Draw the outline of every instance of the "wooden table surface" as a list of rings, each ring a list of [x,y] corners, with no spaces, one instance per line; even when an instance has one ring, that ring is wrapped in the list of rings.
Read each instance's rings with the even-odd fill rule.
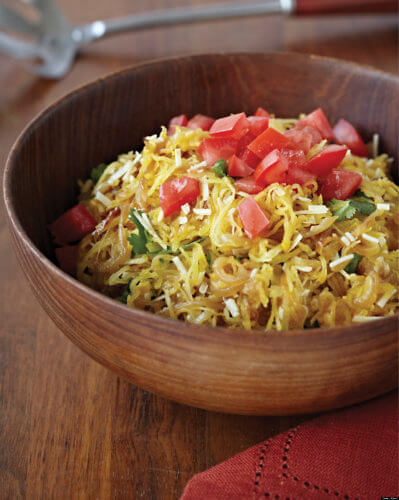
[[[65,338],[41,309],[32,294],[12,252],[7,229],[2,211],[0,224],[0,498],[51,498],[58,499],[79,498],[100,499],[117,498],[172,499],[178,498],[190,476],[310,417],[247,417],[218,414],[179,405],[143,391],[119,378],[87,357]],[[368,64],[386,71],[397,72],[397,32],[395,16],[289,19],[280,17],[220,22],[182,27],[168,28],[123,35],[86,47],[69,74],[59,82],[45,81],[31,75],[7,58],[0,55],[0,163],[3,167],[9,149],[21,130],[34,115],[72,89],[95,78],[148,59],[177,55],[223,51],[294,51],[326,55]],[[156,8],[200,3],[196,1],[172,0],[112,0],[58,0],[59,4],[72,21],[81,22]]]

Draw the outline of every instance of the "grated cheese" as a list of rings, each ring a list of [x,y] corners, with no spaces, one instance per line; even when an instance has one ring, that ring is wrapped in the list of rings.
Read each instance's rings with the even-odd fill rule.
[[[195,214],[200,215],[210,215],[211,213],[211,209],[208,209],[194,208],[193,211]]]
[[[296,269],[303,272],[310,272],[314,269],[310,266],[296,266]]]
[[[379,316],[368,316],[357,315],[353,316],[353,321],[356,322],[363,322],[373,320],[381,319],[381,317]]]
[[[377,302],[377,304],[380,308],[384,308],[386,304],[395,293],[397,291],[395,287],[394,289],[389,292],[384,294]]]
[[[95,197],[95,198],[103,204],[106,208],[110,208],[112,204],[112,203],[101,191],[97,191]]]
[[[179,217],[178,221],[180,225],[183,225],[187,223],[188,222],[188,218],[185,216],[181,216],[183,217]]]
[[[180,167],[182,165],[181,150],[180,148],[176,148],[175,151],[175,162],[177,167]]]
[[[390,204],[388,203],[377,203],[376,206],[377,209],[385,211],[389,211],[390,209]]]
[[[185,204],[181,207],[182,212],[186,215],[188,215],[191,209],[191,206],[187,203]]]
[[[205,282],[201,283],[201,284],[199,288],[199,292],[204,295],[206,292],[208,288],[208,284]]]
[[[345,270],[341,270],[340,272],[342,275],[343,276],[347,279],[350,280],[350,276]]]
[[[329,210],[327,206],[321,205],[309,205],[308,209],[307,210],[297,211],[296,214],[297,215],[318,214],[323,214],[328,213]]]
[[[351,242],[350,241],[346,236],[342,236],[341,239],[342,242],[347,246],[349,246]]]
[[[302,234],[298,234],[294,240],[293,242],[290,250],[293,250],[303,238]]]
[[[348,254],[348,255],[338,258],[330,263],[330,268],[332,268],[337,266],[340,264],[351,261],[353,259],[354,255],[355,254]]]
[[[176,267],[182,276],[187,274],[187,272],[183,264],[178,256],[176,256],[172,258],[172,260],[174,263]]]
[[[205,201],[208,200],[209,196],[209,187],[207,183],[205,182],[203,182],[201,186],[202,194],[202,196]]]
[[[373,243],[379,244],[379,239],[369,235],[366,233],[365,233],[361,235],[361,236],[364,240],[369,241]]]
[[[233,318],[236,317],[238,317],[240,313],[236,303],[234,299],[230,298],[224,300],[226,307],[230,313]]]
[[[349,232],[345,232],[345,236],[348,237],[346,238],[352,242],[356,241],[355,237]]]

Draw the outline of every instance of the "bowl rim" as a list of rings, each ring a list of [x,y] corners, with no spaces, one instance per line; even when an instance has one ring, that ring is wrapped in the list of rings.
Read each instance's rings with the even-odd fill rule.
[[[182,56],[166,57],[151,59],[105,75],[90,81],[73,89],[36,114],[25,126],[19,134],[7,156],[3,177],[3,197],[10,231],[14,231],[19,238],[32,254],[43,263],[50,273],[55,273],[59,278],[67,281],[71,286],[95,301],[103,301],[122,315],[132,315],[132,319],[145,321],[151,319],[158,331],[175,331],[187,328],[204,336],[204,330],[211,336],[214,332],[217,336],[236,337],[258,339],[272,336],[282,338],[295,336],[320,338],[333,333],[346,335],[349,330],[361,334],[365,326],[371,324],[380,325],[384,323],[398,321],[399,313],[370,321],[329,327],[283,330],[265,330],[224,327],[216,327],[197,324],[160,316],[154,313],[127,306],[91,288],[64,272],[43,253],[36,246],[26,232],[16,213],[15,205],[11,192],[11,179],[14,159],[22,142],[31,129],[38,126],[60,106],[68,101],[72,97],[78,97],[86,90],[97,85],[123,76],[150,66],[161,66],[176,61],[189,61],[206,57],[221,57],[270,56],[285,59],[295,59],[313,61],[317,63],[328,63],[367,72],[394,81],[399,85],[399,76],[366,65],[331,57],[302,53],[269,51],[271,52],[226,52],[202,53]]]

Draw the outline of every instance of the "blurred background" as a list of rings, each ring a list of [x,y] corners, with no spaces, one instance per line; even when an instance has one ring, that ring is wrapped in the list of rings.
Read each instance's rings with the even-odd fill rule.
[[[61,334],[42,310],[31,306],[35,300],[17,264],[11,248],[4,217],[0,217],[0,361],[5,370],[0,372],[0,443],[0,498],[43,498],[43,490],[48,498],[111,498],[140,498],[177,498],[189,478],[194,474],[298,422],[289,417],[272,419],[221,415],[181,406],[140,390],[125,382],[95,363],[82,353]],[[28,72],[18,63],[0,54],[0,164],[3,168],[9,150],[24,126],[40,111],[73,89],[89,81],[149,59],[199,53],[238,51],[291,51],[330,56],[369,65],[393,73],[398,73],[397,14],[287,18],[280,16],[249,18],[161,28],[120,35],[91,44],[82,50],[70,72],[59,81],[44,80]],[[201,5],[215,3],[209,0],[56,0],[71,23],[80,23],[163,8]],[[113,452],[110,471],[103,458],[104,446]],[[58,392],[49,399],[46,388],[55,384]],[[80,496],[79,487],[85,488],[85,496]],[[30,315],[20,314],[29,307]]]

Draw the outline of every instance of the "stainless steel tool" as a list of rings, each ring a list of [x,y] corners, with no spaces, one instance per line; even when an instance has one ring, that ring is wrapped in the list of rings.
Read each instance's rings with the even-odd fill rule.
[[[87,25],[71,26],[56,4],[51,0],[14,0],[33,6],[39,14],[39,22],[32,22],[6,5],[0,3],[0,28],[7,29],[7,33],[0,31],[0,51],[9,56],[23,61],[30,60],[24,63],[27,69],[45,78],[56,79],[65,75],[72,66],[76,53],[82,46],[104,37],[118,33],[164,26],[221,19],[237,18],[270,14],[304,14],[327,13],[393,11],[396,7],[396,0],[266,0],[256,3],[229,4],[225,3],[199,7],[158,10],[106,20],[97,20]],[[25,36],[30,36],[32,40],[28,40],[9,34],[10,30]]]

